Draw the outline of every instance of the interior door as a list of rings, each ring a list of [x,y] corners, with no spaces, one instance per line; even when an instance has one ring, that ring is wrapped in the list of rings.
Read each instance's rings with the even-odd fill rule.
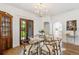
[[[34,28],[33,24],[33,20],[28,20],[28,37],[33,37],[34,34],[33,29]]]
[[[24,19],[21,18],[20,21],[20,43],[21,45],[22,41],[26,41],[27,44],[29,40],[29,37],[33,37],[34,31],[33,33],[33,29],[34,25],[33,27],[33,21],[32,20]]]
[[[26,24],[27,26],[26,21],[26,19],[20,19],[20,42],[21,44],[23,40],[26,40],[27,35],[26,37],[27,33],[27,29],[26,31],[27,27]]]
[[[53,24],[53,31],[54,39],[61,38],[61,40],[63,35],[62,34],[63,28],[62,27],[62,23],[61,22],[57,22]]]

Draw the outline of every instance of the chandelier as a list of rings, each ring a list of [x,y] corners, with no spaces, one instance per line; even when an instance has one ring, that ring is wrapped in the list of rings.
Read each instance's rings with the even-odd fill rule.
[[[36,13],[41,17],[45,15],[46,15],[46,10],[47,12],[46,6],[47,8],[46,4],[42,3],[36,3],[35,5],[34,3],[35,13]]]

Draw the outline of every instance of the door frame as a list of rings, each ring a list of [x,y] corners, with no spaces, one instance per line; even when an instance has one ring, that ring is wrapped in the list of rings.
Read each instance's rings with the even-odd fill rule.
[[[26,20],[26,32],[28,32],[28,28],[27,30],[28,26],[28,22],[31,21],[32,21],[32,26],[33,24],[32,31],[33,33],[32,34],[34,38],[34,21],[32,20],[21,18],[20,19],[20,30],[19,28],[20,38],[19,36],[20,40],[20,46],[21,44],[21,20]],[[28,37],[28,34],[27,35]]]

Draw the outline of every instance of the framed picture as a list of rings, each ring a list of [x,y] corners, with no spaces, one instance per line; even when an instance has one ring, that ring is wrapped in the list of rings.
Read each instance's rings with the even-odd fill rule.
[[[69,20],[71,21],[67,21],[67,30],[74,31],[78,30],[77,29],[77,21],[75,20]]]

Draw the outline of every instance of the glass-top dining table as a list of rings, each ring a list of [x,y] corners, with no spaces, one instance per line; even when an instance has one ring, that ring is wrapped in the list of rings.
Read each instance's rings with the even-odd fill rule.
[[[59,49],[61,53],[61,47],[60,46],[62,45],[60,43],[62,39],[56,40],[52,40],[52,37],[51,39],[50,37],[51,40],[46,40],[46,37],[32,37],[34,38],[30,38],[29,45],[31,47],[29,47],[28,51],[27,50],[27,47],[24,48],[25,51],[24,52],[25,56],[27,54],[25,53],[28,52],[28,56],[29,55],[33,55],[32,52],[33,50],[36,51],[34,55],[38,55],[42,55],[42,48],[45,46],[47,47],[43,49],[43,50],[47,50],[46,53],[47,51],[47,55],[51,55],[50,49],[52,49],[52,51],[54,51],[56,53],[53,55],[58,54],[58,50],[57,49]],[[51,47],[48,46],[52,46],[53,48],[53,50]],[[59,44],[58,46],[56,45]],[[36,50],[35,48],[36,45]],[[27,46],[28,46],[27,44],[26,47]],[[59,48],[58,48],[58,47],[59,47]]]

